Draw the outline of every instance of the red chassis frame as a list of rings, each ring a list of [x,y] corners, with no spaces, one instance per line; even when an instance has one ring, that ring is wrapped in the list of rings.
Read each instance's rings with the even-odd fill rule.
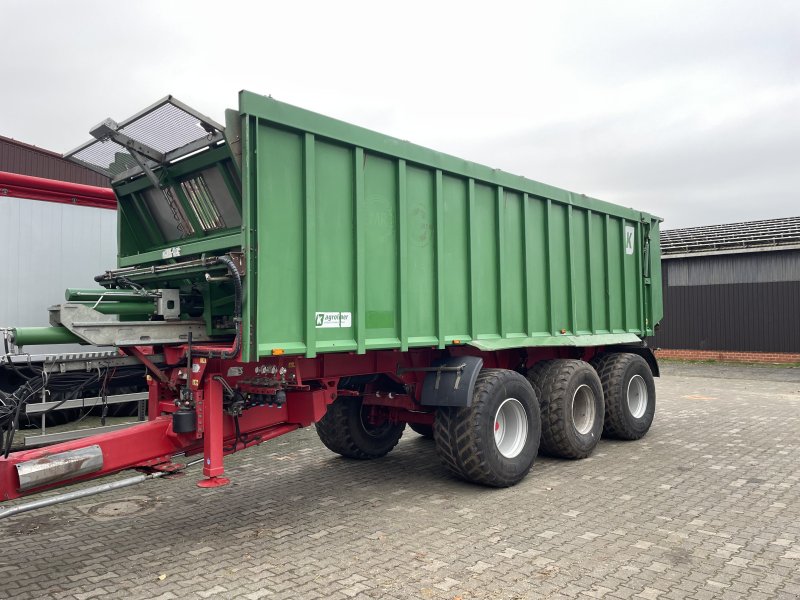
[[[468,346],[453,345],[446,350],[414,349],[407,351],[371,351],[361,355],[346,353],[323,354],[311,359],[299,356],[272,356],[255,363],[199,357],[193,358],[190,369],[186,363],[186,346],[164,347],[164,355],[169,366],[149,377],[148,421],[128,428],[42,448],[20,451],[0,459],[0,501],[7,500],[132,468],[159,470],[172,470],[174,455],[203,453],[203,480],[197,483],[203,488],[225,484],[223,459],[225,455],[256,445],[321,420],[331,402],[340,396],[362,396],[364,405],[370,407],[368,418],[374,422],[385,421],[433,424],[434,407],[420,405],[420,396],[425,372],[420,370],[445,356],[468,355],[480,356],[487,368],[525,369],[546,358],[571,357],[589,360],[600,348],[564,348],[522,349],[482,352]],[[98,445],[102,452],[102,467],[93,472],[22,491],[16,465],[30,461],[46,461],[49,456]],[[225,388],[222,379],[233,389],[250,393],[275,394],[279,389],[286,394],[286,403],[249,407],[235,418],[224,409]],[[178,433],[173,430],[173,414],[180,408],[176,402],[180,388],[188,388],[195,407],[197,426],[191,433]],[[341,378],[383,374],[393,381],[394,392],[368,384],[359,391],[338,388]],[[137,348],[131,354],[141,355]]]

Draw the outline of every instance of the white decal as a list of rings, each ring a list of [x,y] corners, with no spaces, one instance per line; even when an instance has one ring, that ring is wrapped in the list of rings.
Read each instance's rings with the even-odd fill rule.
[[[316,328],[348,328],[352,327],[352,312],[315,312],[315,320]]]
[[[167,248],[162,251],[162,258],[165,259],[175,258],[181,256],[181,247],[170,247],[172,248]]]
[[[632,255],[634,251],[634,238],[635,230],[633,226],[625,226],[625,253],[628,255]]]

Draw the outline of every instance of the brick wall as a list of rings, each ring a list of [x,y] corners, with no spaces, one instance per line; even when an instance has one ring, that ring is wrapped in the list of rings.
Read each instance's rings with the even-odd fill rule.
[[[658,358],[688,360],[709,360],[750,363],[800,363],[800,353],[743,352],[727,351],[691,350],[669,349],[658,349],[654,351]]]

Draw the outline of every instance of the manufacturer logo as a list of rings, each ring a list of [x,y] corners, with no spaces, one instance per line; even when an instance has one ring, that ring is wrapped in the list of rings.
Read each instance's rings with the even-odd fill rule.
[[[167,248],[162,251],[162,259],[176,258],[181,256],[181,247],[176,247]]]
[[[625,255],[632,255],[634,252],[635,235],[635,231],[634,227],[630,226],[625,226],[624,232],[625,238]]]
[[[315,322],[316,328],[348,328],[352,327],[352,312],[315,312]]]

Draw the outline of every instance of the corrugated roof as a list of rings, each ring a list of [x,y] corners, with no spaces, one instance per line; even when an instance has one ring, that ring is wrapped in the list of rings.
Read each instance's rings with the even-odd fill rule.
[[[0,171],[75,183],[104,187],[110,187],[109,179],[89,169],[73,163],[62,158],[60,154],[0,135]]]
[[[667,257],[707,254],[726,254],[800,248],[800,217],[784,218],[667,230],[661,232],[662,256]]]

